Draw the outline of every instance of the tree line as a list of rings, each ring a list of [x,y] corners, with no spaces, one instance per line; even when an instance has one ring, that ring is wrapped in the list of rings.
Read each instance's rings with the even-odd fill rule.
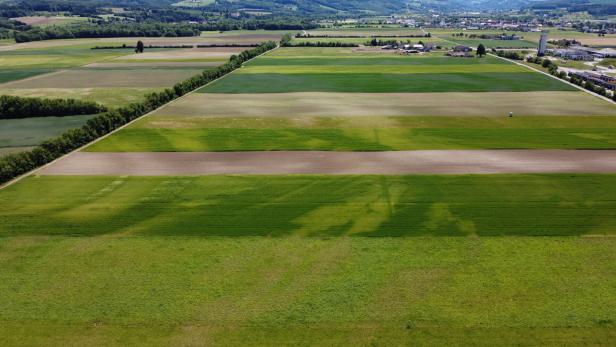
[[[45,141],[30,151],[7,155],[0,159],[0,184],[8,181],[54,160],[59,157],[84,145],[132,121],[181,96],[223,76],[240,67],[245,62],[276,47],[276,42],[266,42],[255,48],[243,52],[238,55],[231,56],[228,62],[212,70],[205,71],[201,74],[178,83],[174,86],[163,91],[146,95],[143,102],[133,103],[128,106],[108,111],[89,120],[81,128],[69,130],[57,138]]]
[[[337,42],[310,42],[306,41],[300,42],[292,42],[293,36],[290,34],[285,34],[280,41],[280,45],[283,47],[358,47],[358,45],[353,43]]]
[[[558,70],[558,65],[548,58],[544,58],[533,56],[529,56],[525,59],[527,63],[531,63],[539,65],[546,69],[551,75],[581,87],[598,95],[610,98],[616,102],[616,91],[613,91],[611,95],[610,95],[605,87],[599,86],[589,80],[585,80],[573,74]],[[516,52],[497,51],[496,53],[498,56],[515,60],[524,60],[524,56]]]
[[[24,42],[37,41],[55,39],[90,38],[121,37],[183,37],[196,36],[200,35],[201,30],[193,25],[185,24],[145,23],[107,23],[103,24],[93,23],[84,23],[68,26],[59,26],[37,27],[24,31],[18,31],[14,32],[15,41],[19,43]]]
[[[59,117],[77,115],[97,114],[108,110],[105,107],[92,101],[84,101],[72,99],[49,99],[22,97],[3,95],[0,98],[0,119],[10,119],[34,117]]]

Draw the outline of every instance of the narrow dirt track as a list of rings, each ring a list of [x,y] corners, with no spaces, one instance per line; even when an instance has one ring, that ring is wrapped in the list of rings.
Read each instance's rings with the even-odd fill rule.
[[[418,151],[376,152],[242,152],[114,153],[79,152],[74,153],[38,172],[42,175],[133,175],[138,176],[183,175],[248,174],[480,174],[503,173],[616,173],[616,150],[422,150]]]

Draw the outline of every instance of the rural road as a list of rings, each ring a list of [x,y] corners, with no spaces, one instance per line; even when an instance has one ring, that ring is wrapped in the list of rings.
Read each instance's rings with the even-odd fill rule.
[[[256,174],[481,174],[504,173],[616,173],[616,150],[420,150],[416,151],[358,152],[281,151],[261,152],[200,152],[120,153],[76,152],[40,170],[37,174],[42,175],[129,175],[142,176],[177,175]]]

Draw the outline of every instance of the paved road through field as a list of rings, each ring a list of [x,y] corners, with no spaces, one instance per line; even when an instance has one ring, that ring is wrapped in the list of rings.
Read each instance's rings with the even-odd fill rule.
[[[145,176],[168,175],[260,174],[481,174],[504,173],[616,173],[616,150],[420,150],[416,151],[356,152],[282,151],[260,152],[148,152],[126,153],[76,152],[40,170],[37,174],[48,175],[141,175]]]

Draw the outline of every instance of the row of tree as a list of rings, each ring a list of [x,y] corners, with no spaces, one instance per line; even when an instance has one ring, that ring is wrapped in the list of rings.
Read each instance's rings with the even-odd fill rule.
[[[77,115],[96,114],[103,112],[107,110],[104,106],[91,101],[84,101],[72,99],[51,99],[33,98],[3,95],[0,98],[0,119],[9,119],[35,117],[57,117]]]
[[[178,97],[183,95],[227,74],[240,67],[244,62],[277,47],[275,42],[267,42],[255,48],[245,51],[238,55],[233,55],[227,63],[212,70],[205,71],[201,74],[179,83],[172,88],[160,92],[147,95],[143,102],[130,104],[131,105],[106,112],[91,119],[81,128],[69,130],[56,139],[46,141],[30,151],[9,155],[0,159],[0,183],[6,182],[25,173],[43,165],[104,135],[131,121],[148,113]]]
[[[548,58],[543,58],[535,56],[528,56],[525,62],[536,64],[546,68],[550,74],[563,80],[574,84],[599,95],[606,97],[610,97],[616,102],[616,91],[613,91],[611,95],[610,94],[605,87],[599,86],[589,80],[585,80],[573,74],[567,74],[566,72],[558,70],[558,65]],[[498,51],[497,54],[502,57],[518,60],[524,60],[523,56],[517,52],[508,52]],[[515,55],[511,54],[515,53]]]
[[[306,41],[300,42],[292,42],[293,36],[290,34],[285,34],[280,41],[280,45],[283,47],[358,47],[358,45],[353,43],[337,42],[332,41],[330,42],[320,42],[322,41],[314,42],[310,42]]]
[[[187,24],[144,23],[109,23],[105,24],[89,23],[67,26],[59,26],[37,27],[24,31],[15,31],[14,34],[15,41],[19,43],[24,42],[37,41],[55,39],[90,38],[121,37],[183,37],[196,36],[200,35],[200,29],[193,25]]]

